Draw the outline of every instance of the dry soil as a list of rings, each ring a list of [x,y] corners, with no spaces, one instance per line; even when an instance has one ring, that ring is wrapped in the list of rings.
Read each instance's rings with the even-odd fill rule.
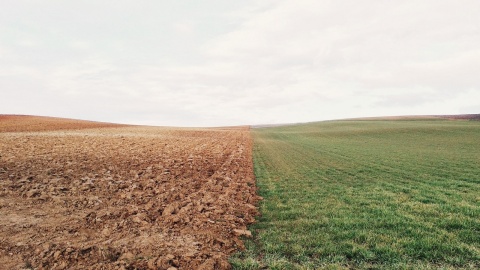
[[[114,125],[110,124],[38,117],[0,116],[0,266],[5,269],[229,269],[228,255],[244,247],[241,238],[251,235],[246,226],[254,221],[257,210],[255,206],[258,200],[252,166],[252,142],[248,128],[189,129]]]

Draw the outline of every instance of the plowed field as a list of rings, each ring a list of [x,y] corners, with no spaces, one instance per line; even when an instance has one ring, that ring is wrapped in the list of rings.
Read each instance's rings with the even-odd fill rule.
[[[51,119],[20,117],[14,119],[2,117],[0,123],[0,262],[2,269],[202,269],[229,269],[228,255],[244,246],[239,237],[250,234],[245,227],[255,220],[257,199],[251,156],[252,142],[247,128],[215,129],[183,129],[148,127],[103,126],[76,121],[60,123]]]

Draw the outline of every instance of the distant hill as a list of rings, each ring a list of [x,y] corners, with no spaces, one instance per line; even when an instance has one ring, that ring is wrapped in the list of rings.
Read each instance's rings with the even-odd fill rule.
[[[469,120],[480,120],[480,114],[464,114],[462,115],[449,115],[437,116],[441,118],[452,119]]]
[[[70,130],[94,128],[111,127],[120,127],[125,125],[116,124],[72,119],[40,116],[20,115],[0,115],[0,132],[25,132],[40,131],[63,130]]]
[[[63,130],[71,130],[95,128],[113,127],[132,126],[128,125],[91,121],[54,117],[25,115],[14,115],[0,114],[0,132],[27,132],[40,131]],[[459,115],[429,115],[407,116],[395,116],[367,117],[342,119],[339,121],[358,120],[410,120],[433,119],[467,120],[473,120],[480,121],[480,114],[463,114]],[[283,124],[274,124],[256,125],[250,126],[253,128],[257,128],[276,127],[280,126],[301,124],[303,123],[287,123]],[[238,127],[242,129],[247,127]]]
[[[463,114],[459,115],[422,115],[400,116],[390,116],[368,117],[351,118],[341,119],[336,119],[332,121],[361,121],[366,120],[364,121],[373,120],[420,120],[437,119],[442,120],[440,119],[455,120],[471,120],[480,121],[480,114]],[[252,125],[251,128],[269,128],[296,125],[323,122],[325,121],[316,121],[312,122],[302,122],[292,123],[270,124]]]
[[[439,119],[460,120],[475,120],[480,121],[480,114],[462,114],[458,115],[423,115],[401,116],[392,116],[370,117],[352,118],[346,119],[342,119],[345,120],[411,120],[432,119]]]

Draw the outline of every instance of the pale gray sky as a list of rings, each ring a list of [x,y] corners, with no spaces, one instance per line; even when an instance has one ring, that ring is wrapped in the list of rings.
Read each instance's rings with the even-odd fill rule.
[[[0,114],[32,114],[124,123],[183,126],[210,126],[299,122],[356,117],[394,115],[480,113],[480,0],[405,0],[399,1],[359,0],[256,0],[233,1],[221,0],[158,1],[96,0],[69,1],[61,0],[2,0],[0,12]]]

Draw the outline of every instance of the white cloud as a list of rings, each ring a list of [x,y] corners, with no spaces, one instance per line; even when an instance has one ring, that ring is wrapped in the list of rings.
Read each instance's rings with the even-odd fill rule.
[[[4,30],[0,36],[0,58],[9,60],[0,62],[0,85],[10,99],[0,101],[2,112],[41,114],[47,112],[54,115],[108,121],[170,125],[205,126],[292,122],[380,115],[471,113],[480,113],[480,83],[477,78],[480,71],[480,3],[476,1],[431,0],[390,2],[369,0],[365,1],[342,1],[284,0],[278,1],[206,2],[199,6],[195,1],[168,4],[151,1],[138,5],[128,1],[119,2],[114,8],[91,1],[74,4],[55,5],[38,3],[31,7],[21,0],[0,12],[0,29]],[[16,92],[33,93],[39,99],[36,107],[21,103]]]

